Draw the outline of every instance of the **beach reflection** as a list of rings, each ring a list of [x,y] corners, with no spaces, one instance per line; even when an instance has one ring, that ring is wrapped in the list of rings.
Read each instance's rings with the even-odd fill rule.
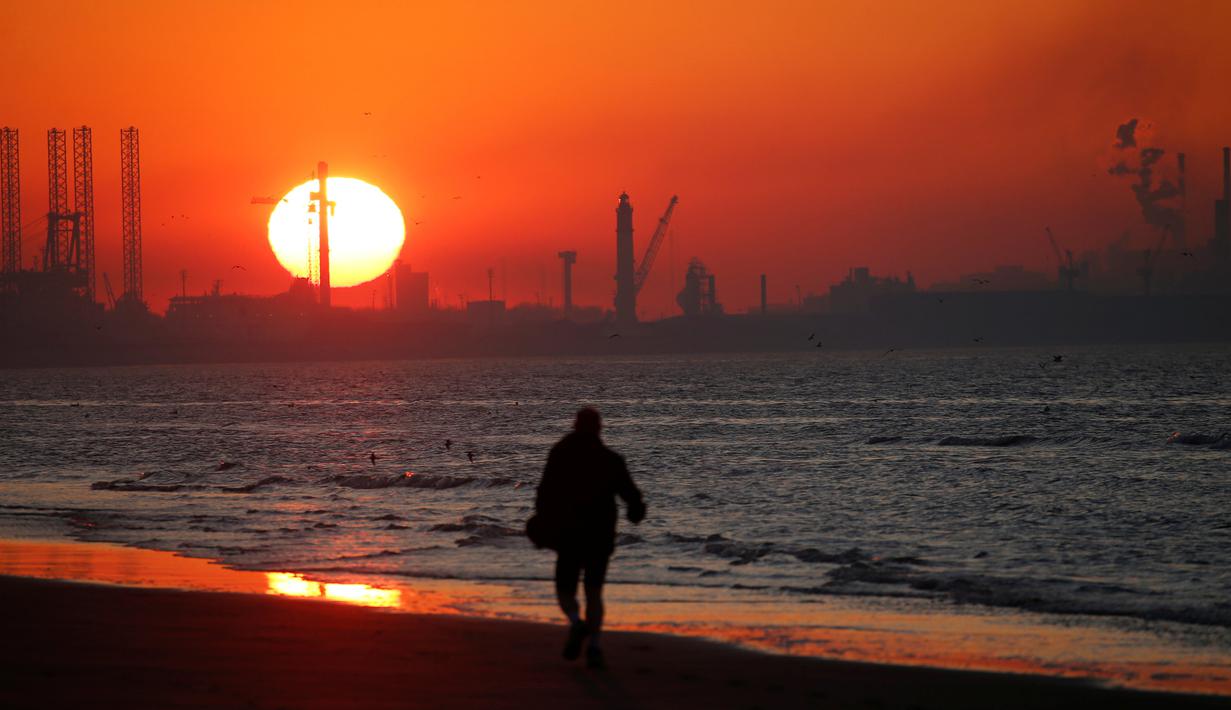
[[[402,601],[402,591],[394,589],[383,589],[364,584],[325,583],[309,580],[298,574],[282,572],[266,573],[268,584],[268,594],[283,596],[319,598],[350,603],[364,606],[390,608],[400,608]]]

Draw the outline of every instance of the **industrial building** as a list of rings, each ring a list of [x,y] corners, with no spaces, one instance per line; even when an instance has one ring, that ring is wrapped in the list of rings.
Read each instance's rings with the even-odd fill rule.
[[[429,276],[427,272],[415,272],[410,265],[397,260],[393,268],[395,297],[393,307],[400,316],[414,318],[419,318],[428,315],[430,308]]]

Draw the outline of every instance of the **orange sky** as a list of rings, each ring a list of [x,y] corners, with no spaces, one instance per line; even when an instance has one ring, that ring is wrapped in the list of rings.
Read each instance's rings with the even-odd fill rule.
[[[397,201],[412,224],[402,257],[430,273],[443,298],[486,297],[486,267],[504,268],[509,300],[560,299],[558,249],[577,249],[576,301],[610,306],[614,285],[614,207],[621,188],[634,199],[638,255],[671,194],[679,194],[673,245],[665,246],[639,302],[644,315],[671,313],[687,259],[698,255],[716,272],[720,300],[733,312],[757,302],[759,273],[769,272],[771,302],[824,288],[855,264],[904,275],[909,268],[923,284],[1004,262],[1054,269],[1042,225],[1075,250],[1100,246],[1130,228],[1143,244],[1148,238],[1128,185],[1103,174],[1117,123],[1137,115],[1157,126],[1157,144],[1189,153],[1191,241],[1208,238],[1222,144],[1231,142],[1231,5],[1224,3],[732,3],[436,3],[408,10],[403,3],[38,2],[8,7],[0,33],[7,70],[0,74],[0,123],[22,131],[24,222],[46,210],[45,129],[86,124],[94,128],[98,267],[120,283],[118,129],[131,124],[142,129],[145,297],[160,312],[187,267],[191,292],[221,277],[226,291],[277,293],[290,282],[266,246],[267,208],[248,204],[253,195],[281,194],[307,177],[318,159],[330,162],[332,172],[376,183]],[[374,285],[335,294],[335,302],[367,305]],[[25,243],[27,263],[38,244]]]

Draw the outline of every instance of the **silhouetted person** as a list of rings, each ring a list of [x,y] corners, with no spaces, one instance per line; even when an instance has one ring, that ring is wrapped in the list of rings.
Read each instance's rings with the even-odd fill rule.
[[[595,409],[585,408],[577,412],[573,431],[558,442],[551,450],[537,491],[536,515],[549,523],[551,542],[545,546],[556,548],[558,555],[555,570],[555,583],[558,603],[571,624],[562,656],[570,660],[577,658],[587,637],[587,665],[594,668],[605,667],[599,640],[604,612],[602,590],[610,557],[614,550],[617,518],[616,496],[623,498],[627,506],[627,518],[635,524],[645,518],[645,508],[641,493],[632,480],[623,458],[605,446],[600,437],[601,417]],[[576,593],[579,577],[584,569],[585,623],[581,621]]]

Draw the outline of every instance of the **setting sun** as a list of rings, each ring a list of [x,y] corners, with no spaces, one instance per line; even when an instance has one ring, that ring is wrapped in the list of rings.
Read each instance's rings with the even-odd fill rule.
[[[327,181],[328,194],[335,207],[329,218],[330,270],[332,285],[336,287],[354,286],[376,278],[388,270],[400,252],[405,236],[403,216],[396,203],[377,187],[355,178],[329,177]],[[271,248],[281,265],[296,278],[311,276],[317,281],[319,226],[310,196],[319,184],[314,180],[295,187],[277,204],[268,221],[268,236]]]

